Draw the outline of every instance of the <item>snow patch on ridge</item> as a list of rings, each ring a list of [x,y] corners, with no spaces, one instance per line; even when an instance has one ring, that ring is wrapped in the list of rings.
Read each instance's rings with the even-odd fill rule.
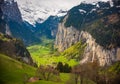
[[[81,9],[79,9],[80,13],[83,13],[81,14],[86,13],[87,13],[85,10]]]

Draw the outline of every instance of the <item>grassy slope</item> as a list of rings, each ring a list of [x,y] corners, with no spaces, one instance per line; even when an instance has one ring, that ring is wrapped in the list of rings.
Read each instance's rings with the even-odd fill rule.
[[[23,84],[24,79],[23,79],[25,74],[28,74],[29,77],[34,75],[35,70],[36,69],[30,66],[17,61],[11,58],[10,58],[7,56],[0,54],[0,84]]]
[[[35,71],[36,69],[30,66],[17,61],[7,56],[0,54],[0,84],[23,84],[25,74],[27,74],[29,78],[30,77],[31,77],[35,75]],[[69,74],[63,73],[61,73],[60,76],[61,81],[57,82],[47,81],[41,80],[34,83],[27,83],[30,84],[64,84],[69,78]]]
[[[81,42],[78,42],[67,49],[61,54],[65,56],[69,59],[74,58],[78,60],[79,58],[79,61],[84,52],[84,50],[86,46],[86,44],[84,44],[80,41]]]
[[[42,65],[55,64],[59,62],[67,63],[71,66],[75,65],[78,63],[73,59],[69,60],[64,56],[55,56],[49,53],[51,52],[50,48],[46,47],[47,46],[43,46],[39,44],[37,45],[30,46],[26,49],[28,49],[31,54],[31,55],[33,59],[38,65]]]

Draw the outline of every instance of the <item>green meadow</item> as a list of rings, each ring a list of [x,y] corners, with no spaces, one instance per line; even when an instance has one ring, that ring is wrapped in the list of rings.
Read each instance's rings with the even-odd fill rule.
[[[24,77],[26,76],[30,77],[34,76],[36,68],[35,70],[35,68],[20,62],[13,59],[7,56],[0,54],[0,84],[23,84],[25,80]]]
[[[58,81],[50,81],[40,80],[33,83],[28,83],[30,82],[25,83],[26,79],[26,77],[29,78],[35,76],[36,68],[33,67],[20,62],[13,59],[5,55],[0,54],[0,84],[65,84],[66,81],[69,80],[69,75],[71,74],[65,73],[60,73],[60,80]]]
[[[79,63],[74,59],[67,60],[69,59],[67,58],[66,57],[62,55],[57,55],[57,56],[54,54],[50,52],[52,52],[50,48],[49,47],[38,44],[36,45],[30,46],[27,48],[29,51],[32,57],[32,58],[34,61],[35,62],[39,65],[37,66],[42,65],[55,65],[59,62],[66,63],[70,65],[70,66],[74,66],[75,65]]]

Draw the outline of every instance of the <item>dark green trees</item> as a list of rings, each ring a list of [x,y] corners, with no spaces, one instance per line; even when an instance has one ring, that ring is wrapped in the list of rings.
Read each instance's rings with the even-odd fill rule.
[[[56,69],[57,67],[57,71],[58,70],[61,72],[67,73],[71,72],[71,68],[67,63],[63,65],[62,61],[61,63],[60,61],[57,65]]]

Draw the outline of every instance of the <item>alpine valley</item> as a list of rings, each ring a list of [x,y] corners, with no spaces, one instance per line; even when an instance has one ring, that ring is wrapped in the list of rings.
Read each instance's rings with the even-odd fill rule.
[[[120,0],[61,0],[0,0],[0,84],[120,84]]]

